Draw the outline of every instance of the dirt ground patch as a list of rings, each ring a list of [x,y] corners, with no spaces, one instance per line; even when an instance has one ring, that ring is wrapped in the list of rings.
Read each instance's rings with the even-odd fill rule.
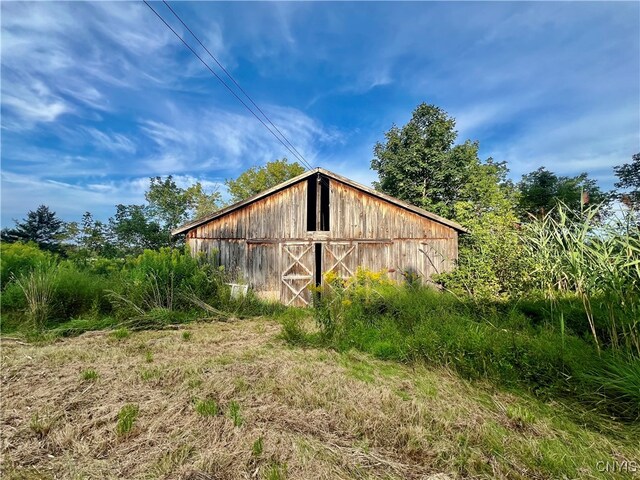
[[[193,324],[179,330],[138,332],[119,338],[108,332],[96,332],[42,346],[2,341],[1,471],[3,478],[86,478],[281,479],[390,478],[424,479],[483,478],[589,478],[598,476],[594,461],[589,463],[589,455],[631,460],[638,452],[628,445],[627,433],[612,425],[610,435],[599,434],[555,415],[539,402],[471,384],[444,369],[405,366],[376,360],[363,354],[288,347],[278,336],[280,325],[265,318],[214,324]]]

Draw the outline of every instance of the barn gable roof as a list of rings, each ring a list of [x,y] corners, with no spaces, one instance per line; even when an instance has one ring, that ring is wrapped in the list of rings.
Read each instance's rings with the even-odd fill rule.
[[[422,216],[452,228],[463,233],[468,232],[465,228],[453,221],[437,215],[428,211],[360,184],[351,180],[322,168],[316,168],[307,171],[291,179],[246,199],[219,210],[212,214],[187,223],[173,230],[171,235],[177,235],[188,231],[203,224],[226,215],[237,210],[304,180],[313,175],[319,173],[325,176],[381,199]]]

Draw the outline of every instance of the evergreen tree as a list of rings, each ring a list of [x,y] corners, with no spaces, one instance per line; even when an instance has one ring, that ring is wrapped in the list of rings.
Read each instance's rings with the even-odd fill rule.
[[[21,241],[26,242],[30,241],[36,243],[41,249],[59,253],[61,249],[61,238],[65,231],[64,222],[56,216],[56,213],[50,210],[48,206],[44,205],[40,205],[35,211],[29,211],[26,218],[21,221],[14,220],[16,226],[12,229],[4,229],[2,232],[2,240],[9,242]]]

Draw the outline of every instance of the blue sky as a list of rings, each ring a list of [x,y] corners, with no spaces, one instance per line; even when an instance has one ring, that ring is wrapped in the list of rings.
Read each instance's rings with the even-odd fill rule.
[[[419,102],[435,103],[456,118],[459,140],[479,140],[482,156],[507,161],[514,179],[543,165],[560,174],[571,175],[587,171],[607,189],[614,183],[612,167],[629,161],[640,148],[640,2],[619,3],[486,3],[238,3],[174,2],[172,6],[310,162],[369,185],[377,176],[369,169],[373,146],[393,124],[404,125]],[[66,220],[78,220],[86,209],[102,220],[112,215],[116,203],[142,203],[149,176],[173,174],[183,186],[200,179],[211,190],[247,168],[290,154],[236,101],[143,3],[1,2],[2,226],[44,202]],[[162,3],[153,6],[190,39]]]

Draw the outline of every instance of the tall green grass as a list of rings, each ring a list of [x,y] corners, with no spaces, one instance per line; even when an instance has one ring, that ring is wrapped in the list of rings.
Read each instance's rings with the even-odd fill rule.
[[[197,319],[221,319],[261,315],[278,315],[289,309],[280,304],[263,302],[251,294],[238,298],[231,298],[226,272],[204,256],[193,257],[187,250],[163,248],[157,251],[148,250],[136,257],[119,260],[95,258],[65,259],[41,253],[35,246],[14,244],[9,248],[2,247],[2,273],[10,279],[3,286],[1,299],[2,315],[1,329],[4,333],[19,330],[30,334],[46,330],[49,334],[69,336],[93,329],[124,327],[132,330],[164,327]],[[33,262],[26,261],[32,254]]]
[[[542,291],[548,299],[554,318],[564,326],[563,312],[557,308],[560,299],[571,294],[580,300],[594,344],[599,351],[603,343],[615,350],[634,356],[640,356],[640,232],[626,216],[612,218],[608,221],[601,221],[601,211],[597,206],[576,213],[560,203],[555,211],[540,219],[534,219],[526,225],[522,237],[535,266],[533,273],[534,287]]]
[[[51,311],[57,277],[55,266],[49,265],[42,265],[32,270],[21,274],[15,278],[15,282],[18,288],[22,291],[26,305],[25,312],[26,318],[28,325],[40,331],[49,317]]]
[[[533,298],[525,302],[487,302],[480,309],[475,301],[421,286],[399,286],[385,280],[371,281],[371,276],[361,273],[350,281],[330,280],[320,295],[316,297],[315,312],[318,333],[307,333],[292,321],[284,322],[284,338],[292,343],[325,345],[341,350],[358,349],[372,354],[379,358],[404,362],[424,362],[451,367],[467,378],[483,378],[503,386],[529,390],[536,395],[573,398],[605,408],[609,413],[635,419],[640,413],[640,372],[632,361],[609,348],[598,355],[598,350],[591,340],[568,327],[562,336],[559,326],[548,319],[549,311],[546,302]],[[566,309],[568,319],[576,316],[575,304],[558,302],[558,306]]]

